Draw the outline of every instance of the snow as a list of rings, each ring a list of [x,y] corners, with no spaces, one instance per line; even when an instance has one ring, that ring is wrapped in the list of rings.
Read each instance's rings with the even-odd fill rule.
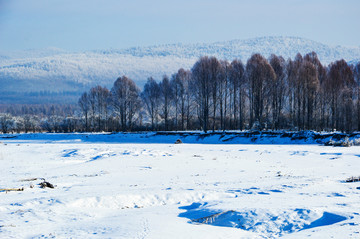
[[[83,52],[69,52],[58,49],[29,50],[24,52],[0,53],[0,80],[6,81],[3,91],[37,91],[46,90],[53,91],[55,86],[59,89],[59,84],[53,83],[49,85],[49,80],[56,82],[62,81],[65,86],[57,91],[74,91],[74,84],[84,84],[90,86],[98,84],[110,87],[117,78],[123,75],[130,77],[141,87],[150,75],[159,81],[164,74],[171,75],[177,72],[179,68],[190,69],[201,56],[207,55],[229,60],[240,59],[245,63],[253,53],[259,53],[268,58],[271,54],[281,55],[286,59],[295,57],[297,53],[305,54],[315,51],[323,65],[342,59],[353,62],[360,58],[360,47],[352,47],[330,46],[313,41],[297,37],[262,37],[244,40],[236,40],[206,44],[173,44],[144,47],[138,47],[119,50],[99,50]],[[19,82],[14,88],[12,83],[19,80],[32,83],[19,88]]]
[[[1,188],[24,188],[24,191],[0,192],[0,238],[275,238],[279,237],[288,238],[359,238],[360,208],[360,182],[346,183],[348,177],[359,176],[360,156],[358,147],[332,147],[315,144],[242,144],[219,141],[219,136],[196,141],[191,135],[183,138],[183,144],[174,144],[177,135],[155,135],[151,133],[128,134],[25,134],[0,136]],[[55,188],[40,188],[37,184],[43,181],[40,177],[53,184]]]
[[[328,132],[302,131],[298,132],[284,131],[258,131],[217,131],[209,133],[205,133],[201,131],[197,131],[149,132],[127,133],[125,132],[115,133],[38,133],[16,134],[3,134],[0,138],[9,139],[14,143],[37,142],[46,142],[51,143],[55,141],[58,143],[70,143],[74,142],[95,143],[174,143],[179,140],[184,143],[219,144],[308,144],[319,144],[344,146],[360,145],[360,133],[347,134],[339,132]]]

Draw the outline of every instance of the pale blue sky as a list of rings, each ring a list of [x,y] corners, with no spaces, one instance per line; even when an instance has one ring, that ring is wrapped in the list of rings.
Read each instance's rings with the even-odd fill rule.
[[[354,0],[208,0],[131,0],[127,1],[123,0],[0,0],[0,51],[55,47],[73,51],[78,51],[98,49],[118,49],[136,46],[144,46],[171,43],[196,43],[222,41],[236,39],[244,39],[263,36],[298,36],[332,45],[360,46],[360,0]]]

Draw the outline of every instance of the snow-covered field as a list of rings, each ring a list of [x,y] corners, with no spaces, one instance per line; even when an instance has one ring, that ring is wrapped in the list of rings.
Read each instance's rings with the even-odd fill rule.
[[[137,144],[135,138],[123,136],[123,140],[102,140],[96,135],[86,135],[94,140],[83,141],[81,135],[74,134],[66,137],[42,137],[0,138],[0,156],[1,174],[0,189],[24,188],[24,191],[0,191],[0,238],[278,238],[360,238],[360,182],[346,183],[346,179],[352,176],[360,176],[360,147],[330,147],[313,144],[294,145],[238,144],[209,144],[193,143],[173,144],[174,140],[155,140],[143,138]],[[40,177],[55,185],[55,189],[39,187]]]

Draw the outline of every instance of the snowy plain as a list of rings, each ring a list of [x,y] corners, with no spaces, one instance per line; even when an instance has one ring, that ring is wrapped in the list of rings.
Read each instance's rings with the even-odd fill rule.
[[[272,144],[241,144],[237,141],[225,143],[214,138],[205,142],[182,138],[183,144],[174,144],[176,136],[163,136],[153,137],[149,134],[31,134],[0,136],[1,189],[24,188],[24,191],[0,191],[0,238],[279,238],[360,238],[360,182],[346,183],[346,179],[352,176],[360,176],[360,150],[359,146],[347,147],[330,147],[314,143]],[[55,188],[40,188],[37,184],[43,181],[40,177],[53,184]]]

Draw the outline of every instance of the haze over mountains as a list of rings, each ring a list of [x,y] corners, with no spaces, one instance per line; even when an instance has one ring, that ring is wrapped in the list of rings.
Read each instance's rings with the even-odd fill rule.
[[[180,68],[190,69],[199,57],[204,55],[215,56],[220,59],[226,59],[230,61],[236,58],[246,63],[247,59],[254,53],[259,53],[268,58],[272,54],[281,55],[286,59],[295,57],[298,52],[303,55],[315,50],[323,65],[340,59],[344,59],[352,64],[360,60],[360,47],[329,46],[313,41],[296,37],[262,37],[245,40],[236,40],[206,44],[172,44],[156,46],[130,48],[119,50],[99,50],[76,53],[54,48],[35,50],[0,53],[0,103],[42,103],[46,101],[53,103],[75,103],[80,94],[91,87],[99,84],[110,88],[118,76],[126,75],[135,81],[141,88],[150,75],[159,81],[164,74],[170,75],[176,72]]]

